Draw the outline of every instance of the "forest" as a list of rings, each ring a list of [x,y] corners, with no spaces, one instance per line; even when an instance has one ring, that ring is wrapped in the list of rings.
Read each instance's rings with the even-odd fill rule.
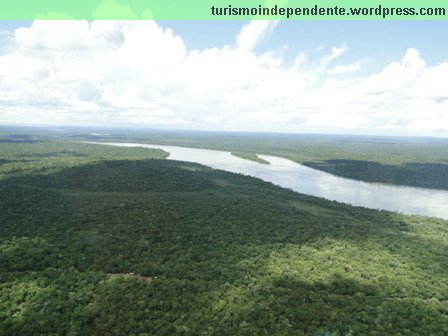
[[[405,137],[305,134],[255,133],[188,131],[177,131],[138,129],[104,129],[63,127],[51,130],[41,128],[7,127],[0,127],[0,142],[35,141],[88,141],[111,142],[130,142],[191,147],[229,151],[243,158],[261,163],[257,154],[279,156],[313,168],[321,170],[338,176],[370,182],[448,190],[448,139],[433,137]]]
[[[212,169],[198,164],[165,160],[169,153],[154,149],[113,147],[72,142],[37,131],[26,137],[22,133],[0,134],[0,153],[0,335],[349,335],[448,335],[448,221],[431,217],[412,216],[351,206],[297,193],[254,178]]]
[[[74,139],[85,139],[101,141],[133,142],[192,147],[221,150],[244,153],[245,156],[260,154],[278,156],[303,164],[307,166],[340,176],[370,182],[448,190],[448,142],[447,138],[415,137],[395,137],[338,135],[261,133],[164,131],[146,130],[108,130],[108,135],[98,136],[89,135],[86,131],[75,131],[70,136]]]

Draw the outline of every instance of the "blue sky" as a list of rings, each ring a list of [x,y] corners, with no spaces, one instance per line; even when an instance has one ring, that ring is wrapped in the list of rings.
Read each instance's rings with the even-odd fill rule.
[[[273,35],[259,46],[260,51],[280,49],[285,45],[290,45],[290,55],[301,49],[311,49],[324,45],[335,45],[346,43],[351,46],[351,54],[346,56],[353,59],[367,57],[371,58],[373,67],[382,67],[389,61],[400,57],[406,49],[412,47],[424,51],[424,57],[429,64],[435,64],[446,61],[448,53],[448,21],[281,21]],[[234,44],[235,37],[246,21],[157,21],[161,26],[172,29],[183,37],[187,46],[192,49],[201,49]],[[32,21],[0,21],[0,32],[13,32],[16,28],[30,26]],[[370,52],[366,57],[366,50]]]
[[[291,59],[294,54],[302,49],[314,49],[323,45],[339,45],[345,43],[349,45],[351,50],[350,54],[345,56],[348,62],[361,58],[368,60],[372,70],[381,68],[391,60],[400,58],[405,50],[412,47],[421,50],[424,57],[428,64],[436,64],[447,60],[448,50],[448,21],[282,21],[278,26],[274,34],[260,45],[258,50],[263,51],[280,49],[285,45],[290,45],[288,55]],[[193,49],[202,49],[234,44],[235,37],[246,21],[158,21],[161,27],[172,28],[174,32],[182,36],[188,48]],[[0,21],[0,32],[12,32],[17,28],[31,25],[32,21]]]
[[[110,126],[119,125],[213,130],[315,132],[325,133],[448,135],[448,88],[448,29],[448,21],[293,21],[271,22],[213,21],[107,22],[27,22],[1,21],[0,26],[0,77],[4,79],[0,86],[0,124],[28,123]]]
[[[399,59],[408,48],[420,49],[428,64],[436,64],[446,60],[448,53],[448,21],[281,21],[272,36],[261,43],[258,50],[263,51],[280,49],[285,45],[289,45],[291,50],[287,53],[290,57],[302,49],[314,49],[322,45],[331,46],[345,43],[350,46],[351,53],[344,56],[348,62],[361,58],[369,59],[372,69],[378,69],[385,66],[391,59]],[[177,33],[183,36],[188,46],[194,49],[200,49],[233,44],[235,37],[245,22],[237,21],[218,21],[214,22],[204,21],[159,21],[160,25],[171,28]]]

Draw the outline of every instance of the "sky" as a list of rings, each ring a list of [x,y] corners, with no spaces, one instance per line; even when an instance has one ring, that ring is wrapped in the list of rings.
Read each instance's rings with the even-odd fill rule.
[[[149,21],[0,21],[0,125],[17,125],[124,127],[201,130],[306,133],[448,136],[448,21],[163,21],[159,22]]]

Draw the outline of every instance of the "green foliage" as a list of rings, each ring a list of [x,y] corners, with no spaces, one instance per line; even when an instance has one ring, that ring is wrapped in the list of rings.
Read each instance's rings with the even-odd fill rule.
[[[313,168],[323,170],[332,174],[365,181],[374,182],[378,182],[394,184],[407,184],[427,188],[444,189],[448,189],[448,164],[436,163],[409,163],[398,165],[393,165],[381,164],[376,162],[357,160],[327,160],[318,162],[306,162],[305,164]]]
[[[253,153],[241,152],[231,152],[232,155],[245,159],[257,162],[263,164],[270,164],[270,162],[266,160],[261,158],[257,155]]]
[[[199,172],[205,168],[198,165],[196,168],[197,173],[192,173],[190,166],[186,167],[179,165],[179,163],[172,161],[155,160],[149,164],[146,160],[126,161],[106,161],[63,169],[50,175],[36,175],[26,178],[10,179],[4,182],[8,185],[15,185],[19,184],[26,185],[30,187],[74,189],[89,191],[108,192],[146,192],[187,191],[201,190],[212,187],[212,183],[201,178]],[[133,171],[132,175],[129,175],[129,171]],[[147,169],[149,165],[152,169]]]
[[[243,158],[259,162],[257,154],[280,156],[316,169],[322,170],[336,175],[365,181],[441,189],[448,189],[448,142],[447,138],[369,136],[294,134],[197,132],[142,130],[98,130],[62,128],[52,132],[40,128],[0,127],[0,143],[34,143],[51,140],[63,140],[117,142],[134,142],[225,150],[239,154]],[[122,159],[129,159],[129,150],[125,148]]]
[[[340,176],[371,182],[375,182],[442,189],[448,189],[448,140],[443,138],[421,138],[358,136],[270,134],[218,133],[145,131],[129,131],[118,135],[112,131],[110,135],[95,140],[101,141],[136,142],[204,148],[230,151],[236,153],[243,153],[244,158],[252,159],[256,153],[283,157],[302,164]],[[77,139],[91,139],[87,136],[78,134]]]
[[[164,152],[60,142],[1,143],[0,218],[0,335],[379,335],[448,335],[448,222],[440,219],[404,215],[349,206],[299,194],[250,177],[228,173],[189,163],[152,159],[157,155],[164,156]]]
[[[0,180],[8,176],[14,175],[21,176],[38,172],[44,174],[49,174],[67,168],[104,160],[121,160],[125,159],[129,160],[162,159],[167,158],[169,154],[159,149],[133,148],[123,148],[107,146],[103,146],[99,149],[97,145],[86,144],[82,143],[61,141],[40,141],[32,143],[17,142],[13,143],[1,143],[0,170]]]

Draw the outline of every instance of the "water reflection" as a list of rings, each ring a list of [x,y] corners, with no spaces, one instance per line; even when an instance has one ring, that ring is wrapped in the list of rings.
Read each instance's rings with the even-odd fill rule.
[[[283,187],[289,188],[302,193],[359,206],[403,212],[409,214],[416,214],[440,217],[448,219],[448,191],[387,185],[359,181],[340,177],[304,166],[286,159],[272,156],[260,155],[260,157],[270,162],[270,165],[261,164],[233,156],[230,152],[172,146],[154,145],[127,143],[96,143],[98,144],[128,147],[160,148],[170,153],[169,159],[200,163],[210,167],[257,177]]]

